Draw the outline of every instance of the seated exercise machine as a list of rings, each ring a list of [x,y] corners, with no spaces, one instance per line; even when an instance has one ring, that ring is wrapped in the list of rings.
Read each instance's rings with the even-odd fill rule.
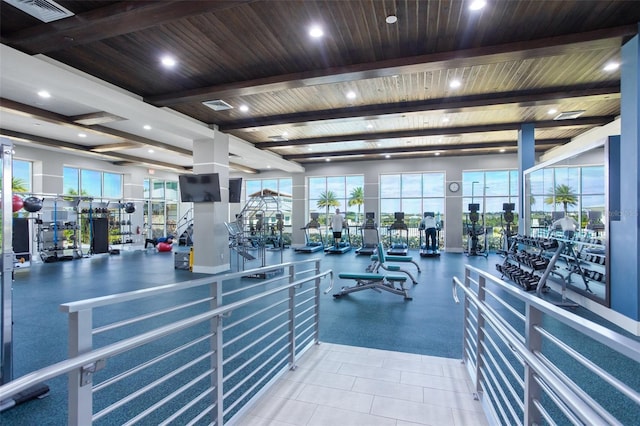
[[[412,263],[417,267],[418,273],[422,272],[419,266],[413,259],[412,256],[385,255],[382,243],[379,243],[377,249],[377,254],[371,256],[372,263],[367,268],[367,272],[378,273],[380,268],[392,272],[401,272],[407,274],[414,284],[418,284],[418,282],[410,272],[397,265],[390,265],[386,262]]]
[[[364,255],[371,255],[375,253],[380,242],[377,225],[375,222],[375,212],[367,212],[366,214],[365,221],[360,228],[362,243],[361,247],[355,251],[357,255],[363,254]]]
[[[305,245],[294,247],[294,252],[311,253],[325,250],[324,243],[318,220],[319,216],[319,213],[315,212],[310,214],[311,218],[310,222],[305,227],[301,228],[305,233]]]
[[[473,203],[468,205],[469,212],[468,217],[469,223],[466,224],[466,228],[468,237],[466,254],[469,256],[483,256],[488,257],[488,252],[486,249],[486,237],[484,225],[485,224],[479,225],[480,217],[478,212],[480,208],[479,204]],[[482,242],[479,237],[484,237]]]
[[[424,212],[423,218],[419,224],[420,242],[420,250],[419,252],[421,257],[435,257],[440,256],[439,245],[439,236],[442,225],[442,223],[439,219],[439,213],[437,219],[433,212]],[[424,234],[424,243],[423,240],[423,232]]]
[[[339,242],[333,237],[333,243],[325,248],[325,254],[343,254],[348,252],[352,249],[350,237],[349,226],[345,219],[343,223],[342,236]]]
[[[400,255],[402,256],[407,255],[409,243],[409,231],[407,226],[404,222],[404,212],[394,212],[395,221],[387,229],[389,241],[389,249],[387,250],[387,254],[392,255]]]

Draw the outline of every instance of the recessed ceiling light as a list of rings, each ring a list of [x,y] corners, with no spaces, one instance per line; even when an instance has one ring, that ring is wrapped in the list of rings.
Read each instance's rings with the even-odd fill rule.
[[[385,20],[387,24],[393,24],[397,22],[397,16],[395,15],[388,15]]]
[[[473,0],[469,6],[469,9],[473,11],[475,11],[483,9],[486,5],[486,1],[484,0]]]
[[[38,96],[40,96],[42,98],[50,98],[51,96],[51,95],[48,91],[44,90],[42,90],[38,92]]]
[[[388,159],[392,156],[389,154],[385,154],[385,158]]]
[[[607,72],[611,72],[616,70],[620,67],[619,63],[615,62],[610,62],[604,66],[603,70]]]
[[[435,152],[434,154],[435,156],[439,156],[440,154],[440,152]]]
[[[148,149],[148,153],[154,153],[154,150],[152,149]]]
[[[308,147],[308,149],[306,150],[311,151],[314,149],[311,147],[312,146]]]
[[[557,113],[557,109],[555,109],[551,108],[553,109],[548,110],[548,114],[551,115],[552,115]]]
[[[309,31],[309,35],[314,38],[319,38],[323,36],[325,34],[324,33],[321,27],[317,26],[312,26]]]
[[[267,165],[267,168],[270,169],[271,167],[271,165]]]
[[[356,93],[353,91],[349,91],[346,95],[347,98],[350,99],[355,99],[356,97]]]
[[[451,120],[447,117],[444,117],[443,120],[444,123],[447,123]]]
[[[86,138],[88,136],[84,133],[80,133],[79,132],[78,137],[82,138]]]
[[[368,129],[372,129],[373,127],[373,125],[371,124],[367,124],[366,128]]]
[[[458,88],[462,85],[461,84],[460,80],[459,80],[455,79],[457,80],[452,80],[449,85],[451,89],[452,88]]]
[[[176,61],[173,57],[167,56],[165,56],[161,58],[161,62],[163,66],[167,68],[171,68],[175,66],[177,62]]]
[[[147,130],[151,130],[153,128],[149,125],[145,125],[144,124],[143,129]]]
[[[282,133],[282,136],[286,138],[288,136],[288,132],[286,131]]]
[[[247,112],[249,109],[250,108],[246,105],[241,105],[239,108],[240,111],[243,112]]]
[[[503,153],[507,150],[503,148],[502,148],[498,151],[501,153]]]
[[[330,162],[331,161],[330,158],[326,158],[325,160],[326,162]]]

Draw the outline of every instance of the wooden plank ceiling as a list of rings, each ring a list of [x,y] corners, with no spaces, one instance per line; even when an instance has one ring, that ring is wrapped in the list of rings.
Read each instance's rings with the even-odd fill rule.
[[[277,1],[57,1],[76,15],[47,25],[2,2],[0,11],[2,43],[29,54],[43,54],[143,97],[150,104],[175,110],[300,164],[331,160],[368,160],[390,155],[395,158],[411,156],[452,155],[515,152],[518,127],[523,123],[535,123],[538,149],[543,150],[564,143],[595,126],[606,124],[620,114],[620,72],[602,70],[607,63],[620,60],[620,46],[637,32],[640,13],[637,1],[538,1],[488,0],[484,10],[469,11],[470,1],[405,0]],[[163,54],[171,54],[179,63],[171,71],[160,67],[159,59]],[[222,100],[234,108],[217,112],[203,105],[203,101]],[[556,114],[571,111],[584,111],[577,119],[554,120]],[[307,33],[312,24],[322,27],[325,36],[314,40]],[[394,14],[398,21],[390,25],[384,19]],[[458,88],[450,87],[453,80],[461,82]]]

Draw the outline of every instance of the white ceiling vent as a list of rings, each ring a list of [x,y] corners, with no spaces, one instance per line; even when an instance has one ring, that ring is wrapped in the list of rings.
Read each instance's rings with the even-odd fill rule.
[[[227,103],[222,100],[210,100],[212,101],[207,101],[203,102],[204,105],[214,110],[215,111],[222,111],[232,109],[233,107]]]
[[[46,23],[69,17],[75,15],[74,13],[63,7],[52,0],[3,0],[6,2],[28,14]]]
[[[565,120],[578,118],[580,116],[586,111],[584,110],[579,110],[577,111],[562,112],[555,117],[554,116],[554,120]]]

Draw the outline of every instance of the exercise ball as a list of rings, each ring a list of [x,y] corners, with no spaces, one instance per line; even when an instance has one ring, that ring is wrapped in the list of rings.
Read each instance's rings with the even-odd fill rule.
[[[32,213],[37,212],[41,210],[43,206],[43,200],[39,198],[32,196],[28,197],[23,200],[23,207],[27,212],[31,212]]]
[[[172,249],[172,245],[168,243],[161,242],[157,244],[157,248],[159,252],[170,252]]]
[[[20,196],[16,195],[13,195],[12,202],[12,211],[15,212],[16,212],[23,208],[24,202],[23,204],[23,200]]]
[[[128,202],[124,204],[124,208],[125,212],[130,214],[135,212],[135,204],[132,202]]]

